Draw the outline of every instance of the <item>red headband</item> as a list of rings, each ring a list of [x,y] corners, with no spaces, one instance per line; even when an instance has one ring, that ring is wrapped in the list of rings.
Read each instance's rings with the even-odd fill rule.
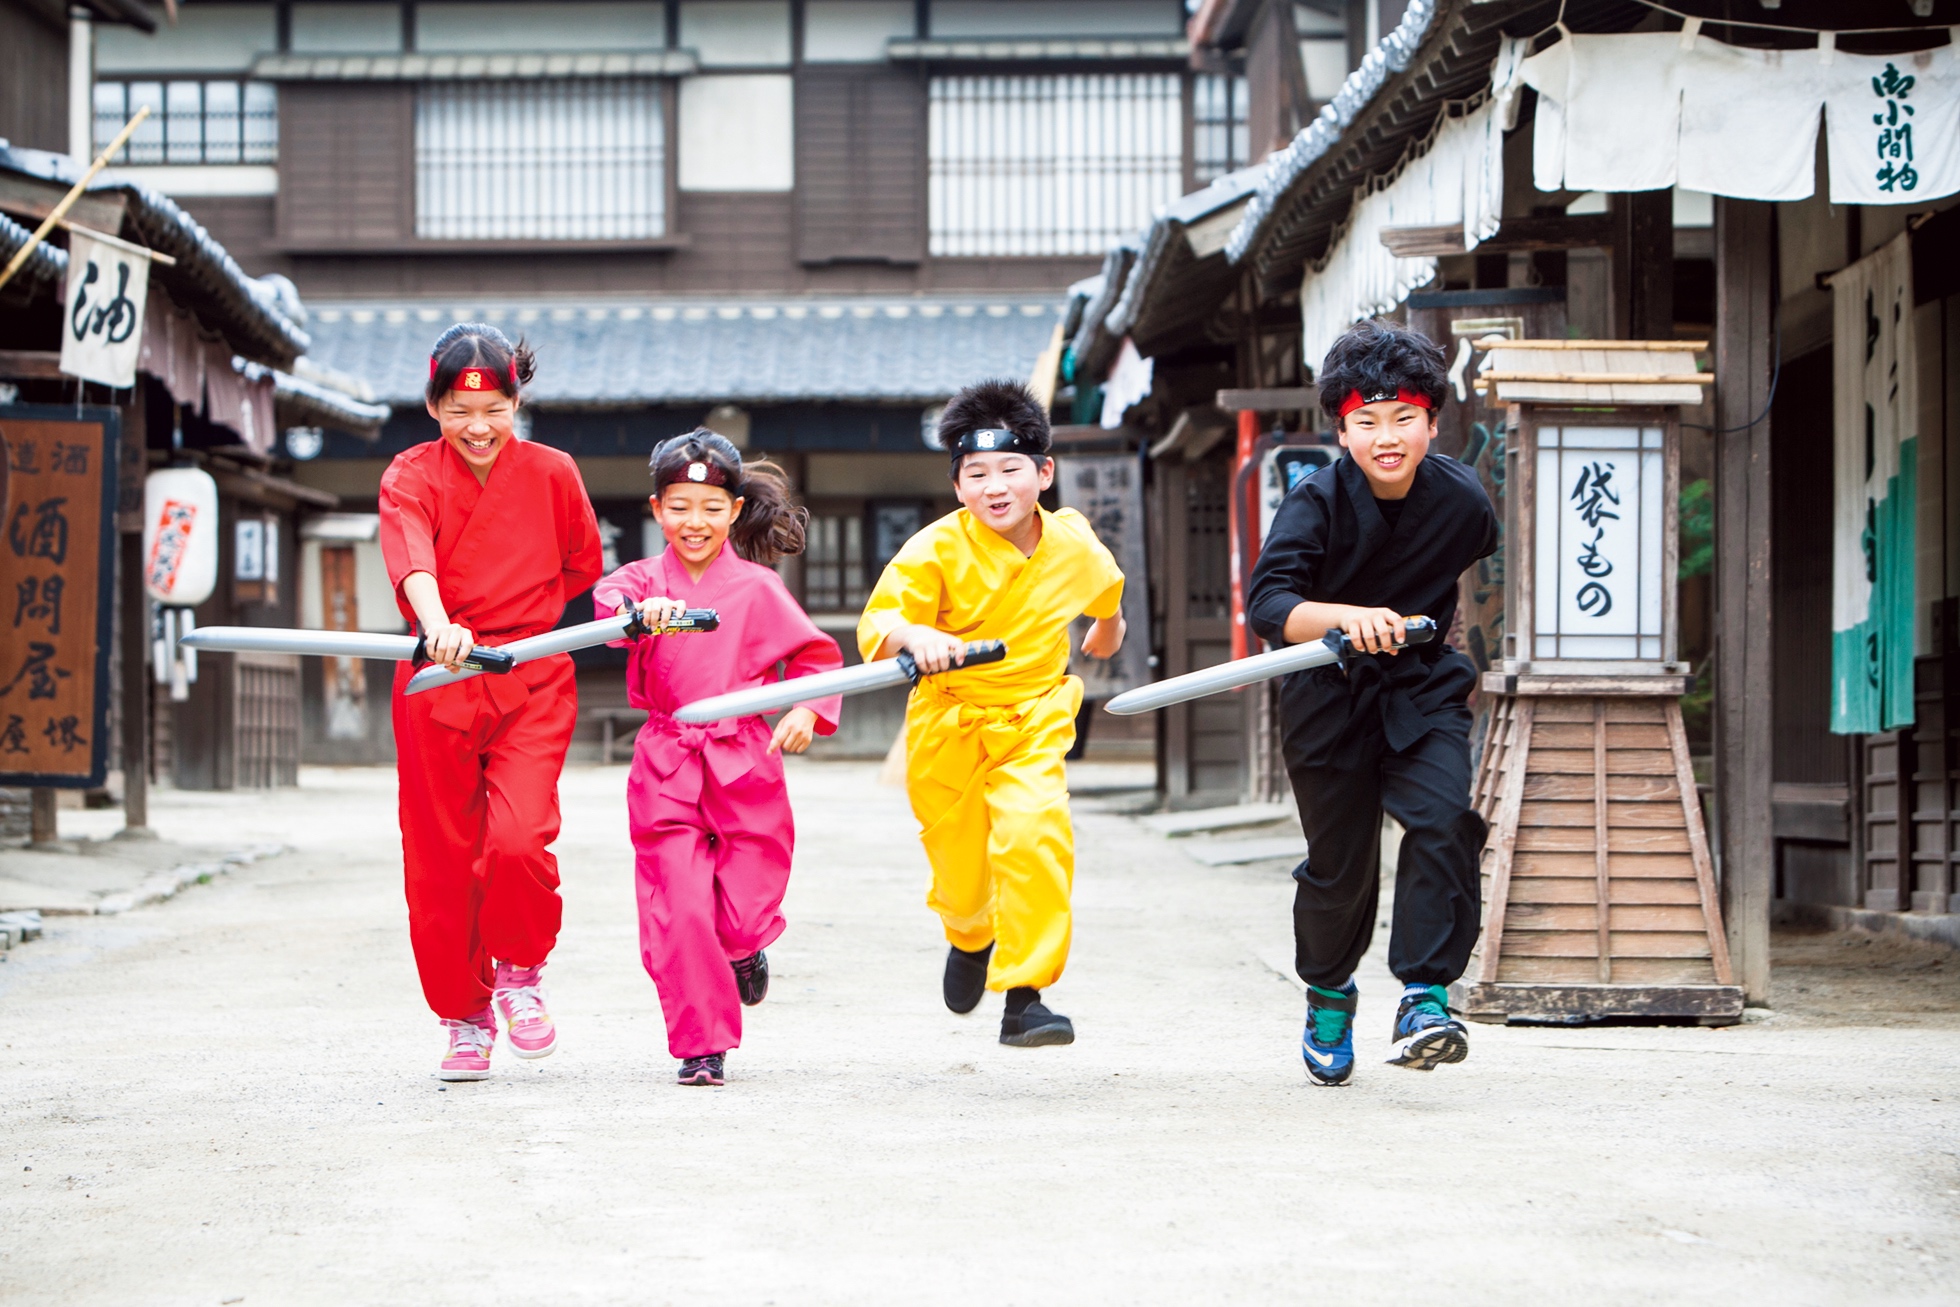
[[[1351,391],[1338,410],[1338,415],[1343,419],[1355,410],[1368,404],[1394,400],[1425,409],[1433,409],[1434,405],[1426,395],[1403,388],[1399,388],[1392,394],[1385,391],[1368,394],[1358,390]]]
[[[518,388],[516,361],[512,359],[504,376],[489,368],[473,366],[463,368],[452,383],[450,389],[466,391],[501,391],[503,381],[507,378],[512,391]],[[438,360],[433,355],[430,360],[430,378],[434,378],[438,369]]]

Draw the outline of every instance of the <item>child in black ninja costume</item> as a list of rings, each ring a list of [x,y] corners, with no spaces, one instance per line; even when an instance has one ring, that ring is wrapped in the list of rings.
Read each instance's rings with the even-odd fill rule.
[[[1320,403],[1331,414],[1345,457],[1301,481],[1282,501],[1254,572],[1247,607],[1252,630],[1276,646],[1313,641],[1338,628],[1361,650],[1345,667],[1330,666],[1289,675],[1281,690],[1284,756],[1310,852],[1295,872],[1296,970],[1310,988],[1302,1054],[1314,1082],[1340,1086],[1353,1070],[1352,1024],[1358,993],[1352,975],[1374,932],[1378,900],[1380,824],[1385,810],[1405,828],[1397,865],[1388,963],[1404,987],[1395,1022],[1393,1064],[1426,1070],[1467,1057],[1467,1031],[1446,1008],[1446,988],[1466,967],[1480,927],[1479,857],[1487,826],[1470,805],[1469,695],[1477,673],[1469,658],[1440,642],[1399,649],[1406,616],[1427,615],[1445,632],[1454,616],[1459,574],[1498,545],[1497,516],[1472,469],[1430,449],[1447,384],[1444,354],[1424,336],[1393,325],[1366,320],[1335,342],[1317,375]]]

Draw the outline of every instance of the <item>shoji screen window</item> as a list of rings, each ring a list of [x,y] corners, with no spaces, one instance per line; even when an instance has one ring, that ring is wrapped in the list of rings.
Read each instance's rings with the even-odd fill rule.
[[[612,78],[424,85],[416,109],[416,235],[433,240],[630,240],[662,236],[666,229],[666,155],[662,84],[654,79]]]
[[[1183,109],[1179,78],[1175,73],[941,77],[930,81],[929,252],[939,256],[1017,256],[1101,254],[1112,244],[1147,225],[1156,209],[1180,195],[1183,175]]]

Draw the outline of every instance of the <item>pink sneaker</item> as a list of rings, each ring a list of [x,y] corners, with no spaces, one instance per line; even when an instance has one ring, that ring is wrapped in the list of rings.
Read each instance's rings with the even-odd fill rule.
[[[511,1051],[521,1058],[532,1059],[545,1057],[554,1051],[556,1042],[555,1026],[544,1006],[540,985],[542,965],[522,969],[500,961],[497,965],[493,1002],[495,1010],[502,1018]]]
[[[481,1024],[473,1020],[442,1020],[449,1037],[447,1053],[441,1063],[437,1078],[444,1081],[470,1081],[486,1079],[490,1072],[490,1057],[496,1034],[493,1018],[486,1013],[482,1020],[490,1024]]]

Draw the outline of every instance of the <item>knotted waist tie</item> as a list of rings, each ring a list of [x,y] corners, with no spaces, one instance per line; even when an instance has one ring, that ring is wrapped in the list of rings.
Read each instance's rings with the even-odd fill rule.
[[[727,786],[752,770],[763,760],[769,735],[766,723],[758,716],[731,718],[698,725],[681,723],[666,713],[652,710],[640,735],[640,746],[660,783],[661,792],[688,803],[699,799],[705,774],[711,771],[719,785]]]
[[[952,738],[972,741],[983,758],[975,760],[967,750],[941,747],[927,768],[928,776],[954,789],[964,789],[973,780],[977,762],[993,765],[1027,744],[1025,724],[1053,695],[1067,693],[1070,683],[1066,677],[1053,688],[1030,699],[1007,705],[972,704],[936,687],[930,680],[922,680],[914,691],[915,698],[931,715],[926,726],[927,738],[941,740]]]
[[[1351,708],[1349,721],[1359,722],[1378,714],[1388,748],[1397,753],[1406,750],[1435,726],[1411,696],[1424,687],[1434,669],[1435,659],[1426,659],[1416,652],[1393,656],[1359,656],[1350,659],[1345,669]],[[1436,645],[1439,655],[1446,646]]]

